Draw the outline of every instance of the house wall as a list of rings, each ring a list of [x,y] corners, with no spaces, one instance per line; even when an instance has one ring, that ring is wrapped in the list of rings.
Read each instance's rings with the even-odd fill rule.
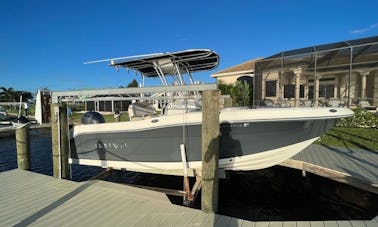
[[[318,73],[317,77],[319,81],[319,88],[318,90],[319,98],[314,100],[315,101],[323,98],[321,94],[320,88],[323,88],[329,86],[333,89],[333,94],[329,95],[329,92],[327,98],[339,99],[346,102],[349,94],[350,96],[350,104],[352,104],[363,97],[362,92],[363,94],[362,76],[365,71],[356,71],[351,73],[350,84],[350,91],[348,91],[349,87],[349,72],[336,72],[332,74],[331,72],[323,73]],[[280,72],[274,71],[266,72],[262,72],[262,75],[256,75],[256,98],[257,104],[264,99],[269,99],[279,103],[282,100],[289,101],[291,105],[298,105],[295,100],[295,98],[284,98],[284,85],[296,85],[296,74],[292,72],[284,72],[280,77]],[[378,100],[378,70],[370,73],[366,78],[366,93],[365,97],[370,101],[372,99],[375,104]],[[299,98],[302,100],[310,99],[309,94],[312,91],[314,98],[316,93],[314,74],[300,74],[298,82],[299,82],[299,86],[302,86],[305,95]],[[276,89],[275,96],[269,96],[266,90],[268,81],[275,81]]]
[[[225,76],[217,77],[217,81],[222,81],[222,83],[227,84],[234,84],[239,76],[240,75],[232,75],[228,76]]]
[[[350,100],[352,103],[356,101],[361,97],[361,92],[360,83],[361,81],[359,73],[352,73],[351,76],[350,95]],[[343,74],[336,75],[338,78],[338,82],[337,86],[339,87],[339,91],[336,97],[334,98],[347,99],[348,95],[348,93],[349,73],[345,73]]]
[[[373,81],[372,84],[374,84],[373,89],[372,95],[373,99],[372,103],[374,106],[378,106],[378,70],[376,70],[372,73],[373,77]]]
[[[235,83],[239,77],[245,76],[249,76],[254,77],[248,74],[233,74],[235,75],[219,76],[217,77],[217,81],[221,81],[225,84],[235,84]]]

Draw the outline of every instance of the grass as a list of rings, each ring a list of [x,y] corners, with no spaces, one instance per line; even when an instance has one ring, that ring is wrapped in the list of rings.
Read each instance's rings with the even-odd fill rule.
[[[340,127],[336,127],[326,132],[326,133],[321,136],[320,140],[316,141],[315,144],[320,144],[328,146],[341,147],[352,148],[356,148],[368,150],[378,152],[378,129],[372,128],[354,128]]]

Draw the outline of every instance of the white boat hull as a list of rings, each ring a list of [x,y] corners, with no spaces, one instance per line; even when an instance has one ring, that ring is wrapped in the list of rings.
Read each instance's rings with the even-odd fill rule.
[[[133,171],[179,175],[183,175],[183,167],[180,154],[180,144],[185,144],[188,166],[192,170],[201,168],[201,113],[191,113],[189,114],[152,118],[140,121],[76,126],[72,133],[70,162],[83,165],[99,166],[105,168],[123,169]],[[267,168],[285,161],[307,147],[329,128],[333,127],[338,118],[351,116],[353,112],[347,109],[336,109],[322,108],[302,109],[295,108],[278,110],[266,109],[253,110],[243,109],[235,109],[223,111],[220,116],[221,129],[219,159],[219,168],[226,170],[253,170]]]

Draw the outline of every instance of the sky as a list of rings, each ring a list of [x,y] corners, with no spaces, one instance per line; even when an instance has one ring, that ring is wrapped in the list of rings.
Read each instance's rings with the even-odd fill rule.
[[[194,79],[207,83],[216,82],[210,75],[216,72],[258,57],[267,57],[282,51],[378,35],[378,0],[319,0],[315,1],[297,0],[220,0],[213,1],[199,0],[154,0],[135,1],[129,0],[74,0],[59,1],[49,0],[0,0],[0,87],[5,87],[34,92],[42,88],[58,91],[85,89],[117,88],[129,84],[134,78],[141,82],[141,76],[125,70],[116,71],[105,62],[93,64],[82,64],[88,61],[161,52],[172,52],[189,49],[211,49],[220,55],[220,64],[215,70],[193,74]],[[146,81],[146,86],[158,85],[156,81]]]

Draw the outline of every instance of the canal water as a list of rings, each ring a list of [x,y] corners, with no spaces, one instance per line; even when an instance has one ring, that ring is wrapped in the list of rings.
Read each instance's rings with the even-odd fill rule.
[[[306,220],[310,221],[321,220],[368,220],[374,218],[378,213],[378,196],[368,192],[314,175],[308,173],[306,177],[302,177],[301,171],[279,166],[256,171],[232,172],[227,172],[227,178],[219,180],[219,204],[218,213],[254,221],[293,221]],[[31,130],[31,171],[52,176],[51,134],[50,130]],[[176,189],[182,189],[182,177],[138,173],[123,171],[114,171],[106,180],[118,183],[124,183]],[[0,172],[17,168],[16,142],[14,137],[0,138]],[[101,168],[88,166],[72,165],[72,181],[85,181],[101,172]],[[181,198],[170,196],[172,202],[178,204],[183,203]],[[200,198],[193,207],[200,209]],[[194,184],[194,178],[190,182]]]

